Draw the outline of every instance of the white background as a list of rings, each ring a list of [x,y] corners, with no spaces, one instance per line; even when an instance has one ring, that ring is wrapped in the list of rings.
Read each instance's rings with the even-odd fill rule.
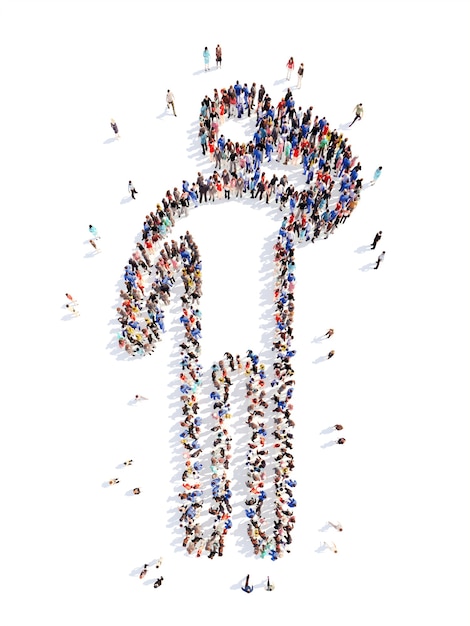
[[[385,624],[469,624],[468,387],[469,378],[468,215],[469,10],[467,2],[210,2],[4,2],[2,6],[2,295],[3,343],[1,617],[4,624],[123,624],[152,620],[156,614],[175,624],[239,623],[256,617],[270,623]],[[183,553],[175,508],[183,461],[177,439],[177,344],[171,329],[153,356],[130,361],[117,351],[115,314],[122,273],[146,216],[167,190],[212,169],[200,152],[195,133],[201,97],[237,81],[263,83],[276,104],[286,87],[285,65],[290,55],[306,66],[302,89],[294,92],[297,103],[327,117],[333,129],[349,124],[355,103],[364,103],[365,117],[347,132],[367,183],[379,164],[384,172],[375,187],[365,188],[356,213],[327,240],[297,251],[295,439],[297,519],[291,553],[275,563],[251,556],[241,506],[234,506],[234,525],[222,559],[196,559]],[[178,223],[173,236],[190,229],[199,245],[203,261],[203,364],[206,369],[225,352],[263,351],[262,336],[270,331],[270,247],[282,217],[275,207],[246,199],[199,207]],[[163,555],[164,586],[157,590],[136,576],[144,563]],[[250,139],[254,127],[244,121],[227,123],[222,132],[236,142]],[[369,270],[377,255],[365,249],[380,228],[386,259],[377,272]],[[339,420],[344,426],[345,446],[321,447],[334,436],[319,433]],[[93,255],[88,241],[88,223],[99,227],[102,253]],[[66,291],[79,299],[81,316],[70,320],[64,307]],[[176,95],[177,119],[167,112],[164,97],[169,87]],[[238,589],[247,572],[256,590],[249,597]],[[327,519],[341,520],[345,532],[323,531]],[[168,328],[175,327],[178,311],[175,298],[166,317]],[[204,74],[202,51],[207,44],[211,52],[211,71]],[[221,43],[224,67],[216,73],[214,50]],[[132,178],[139,193],[136,201],[128,201],[127,182]],[[338,553],[317,550],[323,540],[336,541]],[[232,419],[235,439],[243,433],[242,414]],[[289,165],[287,175],[299,187],[305,179]],[[269,574],[277,589],[268,596],[262,585]],[[118,122],[121,141],[112,140],[111,116]],[[315,342],[331,325],[336,329],[333,339]],[[337,352],[331,361],[314,363],[333,347]],[[150,398],[134,407],[130,401],[137,392]],[[132,468],[115,469],[126,457],[135,459]],[[139,498],[124,495],[136,485],[143,491]],[[122,479],[118,486],[102,488],[115,475]],[[243,489],[234,488],[234,503],[242,503]]]

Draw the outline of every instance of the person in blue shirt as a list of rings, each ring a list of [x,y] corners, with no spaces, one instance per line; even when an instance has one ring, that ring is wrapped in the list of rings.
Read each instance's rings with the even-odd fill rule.
[[[370,183],[372,185],[374,185],[381,175],[382,171],[382,166],[379,166],[376,170],[374,174],[373,179]]]
[[[253,586],[250,586],[249,583],[249,575],[247,575],[244,586],[240,588],[247,593],[251,593],[253,590]]]
[[[206,46],[203,52],[204,64],[204,69],[205,71],[209,71],[210,70],[209,66],[210,58],[210,53],[207,46]]]

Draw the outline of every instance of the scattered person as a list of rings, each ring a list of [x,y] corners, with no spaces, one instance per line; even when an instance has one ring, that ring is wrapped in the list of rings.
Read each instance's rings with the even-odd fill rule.
[[[111,119],[111,123],[110,124],[115,134],[115,138],[118,139],[120,138],[118,127],[114,119]]]
[[[298,73],[297,88],[300,89],[301,87],[301,85],[304,73],[304,67],[303,63],[301,63],[298,69],[297,75]]]
[[[376,234],[370,247],[373,251],[375,249],[377,244],[380,240],[382,236],[382,231],[378,231]]]
[[[88,229],[89,231],[92,235],[95,240],[100,239],[100,237],[99,235],[96,227],[92,225],[89,225]]]
[[[250,575],[247,575],[244,586],[240,588],[247,593],[251,593],[253,590],[253,586],[250,586],[249,583],[249,579]]]
[[[144,564],[144,566],[142,570],[139,575],[140,580],[141,579],[144,578],[148,571],[148,569],[147,571],[148,565],[146,564]]]
[[[372,181],[369,182],[371,183],[369,184],[374,185],[381,175],[382,171],[382,166],[379,166],[376,170],[373,177]]]
[[[323,542],[323,546],[324,546],[333,552],[336,553],[338,552],[337,548],[334,542],[329,543],[327,542]]]
[[[79,311],[75,307],[70,304],[66,304],[66,307],[70,313],[71,312],[74,316],[78,316],[80,315]]]
[[[119,483],[119,479],[118,478],[114,478],[108,481],[109,485],[119,484],[117,483]]]
[[[142,400],[148,400],[148,398],[141,395],[136,394],[135,396],[135,400],[137,401]]]
[[[91,244],[95,251],[100,251],[100,249],[98,248],[96,243],[95,240],[91,239],[89,241],[90,245]]]
[[[133,184],[132,181],[129,181],[128,185],[128,189],[133,199],[136,199],[134,195],[138,193]]]
[[[205,71],[209,71],[210,53],[207,46],[206,46],[203,52],[204,64],[204,69]]]
[[[130,466],[133,462],[133,461],[131,458],[130,460],[126,460],[124,463],[125,466]]]
[[[170,106],[172,110],[175,117],[177,116],[175,110],[174,100],[174,96],[172,92],[168,88],[166,97],[167,107],[169,110]]]
[[[69,301],[73,304],[78,304],[78,303],[71,295],[71,294],[66,293],[65,295]]]
[[[343,438],[339,438],[336,442],[337,444],[342,445],[346,442],[346,439],[342,437]]]
[[[343,527],[342,526],[338,521],[337,525],[330,521],[328,521],[328,524],[334,528],[339,532],[341,532],[343,531]]]
[[[325,335],[325,337],[330,338],[334,333],[334,329],[332,328],[330,328]]]
[[[217,44],[215,52],[216,60],[216,68],[218,69],[220,68],[221,70],[222,56],[222,49],[220,45],[218,44]]]
[[[331,350],[328,354],[328,359],[330,359],[334,356],[335,352],[335,350]]]
[[[269,575],[267,579],[267,583],[265,589],[265,590],[270,591],[274,590],[275,586],[271,583],[270,584],[270,580]]]
[[[385,255],[385,251],[383,251],[378,257],[376,263],[376,267],[375,265],[374,269],[378,269],[378,268],[380,264],[384,259]]]
[[[135,495],[139,495],[141,493],[140,488],[136,487],[138,488],[134,488],[133,490],[133,494]]]
[[[158,569],[162,565],[163,557],[159,557],[158,561],[157,559],[156,568]]]
[[[342,430],[343,428],[344,427],[340,424],[337,424],[333,427],[337,430]]]
[[[287,73],[286,80],[290,80],[291,78],[292,71],[294,68],[294,61],[293,57],[290,57],[286,65],[287,69]]]
[[[350,128],[357,120],[361,120],[363,116],[363,107],[362,103],[358,103],[355,107],[353,111],[355,113],[355,117],[349,126]]]
[[[162,576],[155,580],[153,587],[156,588],[160,587],[164,579],[163,576]]]

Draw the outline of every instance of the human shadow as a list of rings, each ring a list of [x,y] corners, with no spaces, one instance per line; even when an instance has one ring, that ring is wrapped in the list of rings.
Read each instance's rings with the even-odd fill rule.
[[[366,252],[371,250],[370,246],[366,246],[361,246],[357,248],[354,252],[358,254],[362,254]]]
[[[325,354],[324,356],[319,357],[314,361],[313,362],[314,364],[318,364],[327,360],[328,360],[328,358]]]
[[[359,268],[359,270],[363,272],[367,272],[372,269],[374,269],[374,263],[372,262],[369,263]]]
[[[335,427],[333,426],[327,428],[322,430],[320,433],[322,435],[332,433],[335,429]]]
[[[118,139],[115,137],[111,137],[107,139],[102,143],[104,144],[108,144],[113,143]]]
[[[328,523],[326,523],[319,529],[317,530],[320,532],[327,532],[329,530],[330,526]]]
[[[320,447],[323,448],[327,448],[332,446],[336,444],[336,441],[334,440],[330,440],[330,441],[326,443],[321,445]]]
[[[313,338],[312,341],[312,343],[320,343],[326,339],[326,335],[321,335],[323,336],[318,336]]]
[[[323,542],[315,551],[315,552],[320,554],[326,552],[324,551],[328,548],[327,547]]]
[[[121,199],[120,204],[126,204],[132,200],[132,196],[126,196]]]

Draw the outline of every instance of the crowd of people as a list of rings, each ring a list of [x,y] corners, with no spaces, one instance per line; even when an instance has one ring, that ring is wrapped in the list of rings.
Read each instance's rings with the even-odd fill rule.
[[[223,555],[225,536],[232,526],[231,481],[230,477],[231,437],[227,420],[231,417],[230,394],[233,376],[246,376],[247,424],[251,430],[246,461],[247,470],[245,512],[248,522],[248,533],[255,554],[276,559],[289,549],[295,518],[293,437],[292,400],[295,384],[292,362],[296,350],[292,349],[294,310],[295,269],[295,244],[328,237],[347,219],[357,205],[361,190],[360,165],[345,136],[331,128],[325,117],[313,116],[313,106],[305,110],[297,106],[290,88],[275,107],[264,87],[237,83],[201,100],[199,139],[203,153],[207,152],[216,169],[208,177],[199,172],[194,183],[183,180],[181,187],[167,191],[155,211],[145,216],[141,236],[124,269],[121,303],[117,310],[121,328],[117,344],[131,356],[151,354],[165,329],[165,308],[170,302],[170,292],[177,275],[181,275],[184,289],[179,320],[184,330],[184,339],[180,345],[181,441],[185,465],[181,478],[179,521],[184,531],[183,544],[188,553],[201,556],[205,549],[210,559]],[[243,364],[240,356],[228,353],[212,366],[214,438],[211,447],[210,467],[212,500],[208,509],[214,519],[210,536],[204,539],[200,517],[203,507],[201,424],[198,400],[204,371],[199,360],[202,328],[199,304],[202,293],[202,265],[198,247],[188,230],[178,241],[169,238],[177,219],[188,215],[189,207],[223,198],[230,201],[232,192],[237,198],[247,194],[254,200],[269,202],[272,197],[284,214],[274,248],[275,287],[274,292],[275,358],[272,377],[256,353],[249,350]],[[253,139],[246,144],[227,140],[220,131],[226,118],[251,116],[253,109],[257,118]],[[269,177],[262,168],[274,159],[285,166],[298,165],[306,178],[304,187],[296,189],[286,175]],[[266,531],[270,519],[265,515],[266,483],[272,477],[275,496],[272,513],[273,532]],[[267,459],[273,475],[267,472]]]

